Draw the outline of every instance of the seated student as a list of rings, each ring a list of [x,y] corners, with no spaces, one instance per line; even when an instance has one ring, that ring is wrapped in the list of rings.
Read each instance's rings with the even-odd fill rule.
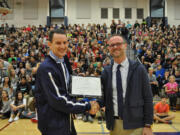
[[[10,116],[10,101],[8,96],[8,92],[5,90],[3,90],[2,93],[2,99],[0,99],[0,117],[3,119],[11,117]]]
[[[105,122],[105,107],[102,108],[98,111],[100,112],[97,112],[96,116],[98,120],[98,124],[102,124],[103,122],[104,120]]]
[[[14,101],[10,104],[11,108],[11,115],[9,121],[9,122],[13,122],[13,119],[15,121],[19,120],[19,117],[24,109],[26,104],[26,100],[25,100],[21,91],[18,91],[15,98],[15,101]],[[15,116],[16,114],[16,118]]]
[[[30,101],[30,99],[27,101],[30,103],[27,103],[27,109],[25,109],[22,113],[21,118],[31,119],[36,117],[36,110],[35,103],[35,99],[33,96]]]
[[[154,107],[154,120],[156,120],[156,121],[168,124],[170,124],[173,122],[169,121],[175,118],[175,115],[174,114],[170,115],[168,115],[169,109],[169,105],[167,103],[167,98],[166,96],[162,96],[161,99],[161,101],[157,103]]]
[[[2,85],[1,84],[2,90],[6,90],[7,91],[10,98],[13,96],[13,88],[11,86],[10,78],[8,76],[4,77],[4,79]]]
[[[91,115],[89,112],[85,112],[83,115],[83,120],[84,122],[88,122],[89,121],[91,123],[93,123],[94,119],[92,119],[96,116],[95,115]],[[95,101],[97,99],[91,98],[93,99],[89,98],[85,98],[81,100],[85,102]]]
[[[26,96],[29,94],[30,88],[25,76],[23,76],[20,81],[20,82],[17,86],[17,90],[15,91],[21,91],[25,97]]]

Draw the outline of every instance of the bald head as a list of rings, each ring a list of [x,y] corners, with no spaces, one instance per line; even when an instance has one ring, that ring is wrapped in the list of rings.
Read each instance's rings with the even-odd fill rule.
[[[126,41],[122,36],[116,35],[114,36],[113,36],[109,39],[108,44],[110,45],[118,42],[119,43],[126,43]]]
[[[119,62],[125,59],[126,58],[126,54],[127,44],[123,37],[122,37],[118,35],[114,35],[116,36],[112,36],[109,40],[108,42],[109,46],[108,48],[110,53],[113,57],[115,61],[119,61]]]

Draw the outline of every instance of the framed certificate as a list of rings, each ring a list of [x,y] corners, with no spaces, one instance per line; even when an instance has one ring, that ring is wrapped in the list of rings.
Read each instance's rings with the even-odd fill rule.
[[[72,76],[72,86],[71,93],[73,96],[88,97],[101,97],[102,95],[101,85],[101,81],[100,77],[88,77],[76,76]]]

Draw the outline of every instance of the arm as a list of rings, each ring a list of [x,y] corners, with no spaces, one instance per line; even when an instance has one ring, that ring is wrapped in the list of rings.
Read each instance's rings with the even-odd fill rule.
[[[17,105],[17,109],[24,108],[26,105],[26,101],[27,100],[23,99],[23,104],[22,104],[18,106]]]
[[[23,104],[18,106],[17,105],[17,109],[24,108],[26,106]]]
[[[165,86],[165,92],[170,92],[171,90],[170,88],[169,91],[166,85]]]
[[[106,107],[105,106],[105,101],[106,97],[105,92],[105,84],[107,84],[106,79],[107,81],[106,77],[107,78],[106,70],[103,70],[101,76],[101,82],[102,86],[101,84],[102,88],[102,94],[103,96],[101,100],[98,100],[98,102],[100,106],[100,108]]]
[[[151,88],[149,82],[148,75],[147,77],[147,72],[144,66],[143,67],[141,74],[142,72],[142,87],[144,102],[144,126],[142,135],[152,135],[152,129],[149,127],[152,125],[153,121],[153,98]]]
[[[4,104],[1,111],[4,113],[8,112],[9,110],[10,112],[10,102],[6,103],[8,104]]]
[[[178,84],[177,84],[176,88],[173,89],[173,91],[178,92]]]
[[[145,126],[147,124],[151,125],[153,122],[153,98],[151,88],[150,86],[148,77],[147,72],[144,66],[143,67],[143,68],[138,69],[141,70],[142,82],[142,91],[144,102],[144,122]]]
[[[17,106],[13,105],[15,104],[10,104],[10,106],[14,112],[15,111],[17,110]]]
[[[154,110],[154,114],[160,116],[167,116],[168,114],[168,112],[161,113],[157,113],[157,110]]]
[[[42,93],[44,93],[45,99],[51,107],[58,111],[60,111],[66,113],[81,113],[90,110],[91,107],[89,103],[88,102],[84,103],[77,102],[72,100],[66,91],[60,85],[60,83],[58,79],[54,79],[58,77],[56,74],[51,74],[53,73],[51,70],[47,71],[47,69],[43,67],[40,66],[37,73],[36,86],[37,91],[40,90],[41,90]],[[42,102],[39,100],[39,96],[43,96],[41,95],[36,94],[36,96],[37,104]]]

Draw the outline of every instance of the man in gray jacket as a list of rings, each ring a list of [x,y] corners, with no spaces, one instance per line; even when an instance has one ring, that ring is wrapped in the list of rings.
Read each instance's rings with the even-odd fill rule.
[[[101,107],[104,106],[106,107],[106,123],[107,127],[110,131],[110,135],[152,135],[152,131],[151,126],[153,119],[153,112],[152,93],[147,74],[147,72],[144,66],[138,62],[133,61],[129,60],[126,56],[127,42],[123,37],[119,36],[112,36],[108,42],[109,46],[109,51],[113,58],[113,61],[111,65],[105,67],[102,73],[102,83],[103,87],[104,99],[101,103]]]

